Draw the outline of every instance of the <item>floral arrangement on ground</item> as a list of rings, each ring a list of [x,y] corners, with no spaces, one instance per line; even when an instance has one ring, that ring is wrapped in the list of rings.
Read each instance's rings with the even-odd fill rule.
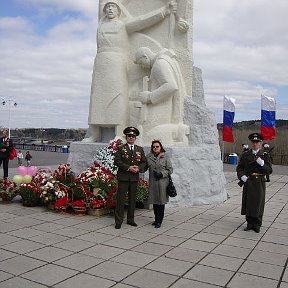
[[[4,202],[8,202],[12,201],[14,197],[16,197],[18,191],[17,186],[17,184],[7,178],[2,179],[4,180],[0,180],[0,197]]]
[[[84,214],[99,215],[108,213],[113,210],[115,203],[117,187],[117,168],[114,164],[114,155],[119,145],[122,144],[120,140],[112,141],[108,146],[96,151],[94,158],[94,165],[90,167],[76,176],[71,169],[70,164],[62,164],[54,171],[47,169],[37,169],[29,179],[21,182],[18,176],[13,178],[17,179],[16,183],[7,179],[0,182],[0,195],[4,200],[3,193],[15,195],[19,194],[22,198],[23,205],[30,206],[45,205],[58,211],[69,212],[77,214]],[[144,202],[148,197],[148,182],[140,177],[136,197],[137,201]],[[22,167],[20,170],[23,176],[26,173]],[[103,211],[99,214],[99,210]],[[92,212],[98,210],[96,213]]]

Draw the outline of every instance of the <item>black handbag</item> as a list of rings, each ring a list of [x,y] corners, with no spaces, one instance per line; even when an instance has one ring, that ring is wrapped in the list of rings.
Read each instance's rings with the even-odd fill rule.
[[[169,182],[167,188],[166,187],[167,194],[169,197],[173,197],[177,196],[176,188],[175,187],[172,180],[171,176],[170,175],[168,176]]]

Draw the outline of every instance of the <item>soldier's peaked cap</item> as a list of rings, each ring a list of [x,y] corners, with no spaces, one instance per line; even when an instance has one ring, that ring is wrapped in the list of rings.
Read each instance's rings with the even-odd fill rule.
[[[134,127],[128,127],[124,129],[123,133],[126,135],[132,135],[130,134],[137,136],[139,136],[140,133],[138,129]]]
[[[261,143],[264,139],[262,135],[263,134],[257,133],[253,133],[248,136],[248,137],[250,141],[261,141]]]

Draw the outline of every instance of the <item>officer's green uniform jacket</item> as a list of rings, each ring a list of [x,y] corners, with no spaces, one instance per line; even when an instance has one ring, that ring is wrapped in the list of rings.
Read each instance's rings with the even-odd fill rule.
[[[236,169],[239,181],[243,175],[249,176],[247,182],[244,184],[243,189],[242,201],[241,214],[252,217],[257,217],[262,223],[262,218],[264,211],[265,200],[266,184],[266,179],[265,175],[270,175],[272,172],[272,166],[270,157],[268,153],[264,153],[264,152],[261,148],[255,157],[251,149],[242,154],[240,160]],[[264,160],[264,166],[260,166],[256,161],[258,156]]]
[[[146,164],[146,159],[145,154],[143,148],[139,146],[134,144],[134,152],[132,156],[132,154],[128,144],[124,144],[119,146],[117,151],[115,154],[114,162],[117,167],[119,168],[118,170],[117,177],[118,181],[130,181],[134,182],[135,181],[137,182],[139,178],[139,173],[132,173],[128,171],[129,167],[135,165],[139,166],[139,170],[141,174],[145,172]]]
[[[118,180],[118,187],[116,196],[115,219],[115,224],[121,226],[124,216],[125,193],[128,192],[128,200],[127,219],[127,223],[134,223],[134,214],[136,198],[137,186],[138,185],[139,173],[132,173],[128,171],[129,167],[135,165],[139,166],[139,172],[145,172],[146,164],[147,163],[143,148],[134,144],[134,152],[131,151],[128,144],[124,144],[119,146],[115,155],[114,162],[116,166],[118,166],[117,178]]]

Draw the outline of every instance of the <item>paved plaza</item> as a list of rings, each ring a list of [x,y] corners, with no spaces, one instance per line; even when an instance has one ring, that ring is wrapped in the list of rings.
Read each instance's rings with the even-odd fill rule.
[[[264,222],[260,233],[243,231],[245,224],[244,217],[240,215],[241,189],[237,184],[235,172],[224,172],[227,180],[226,188],[230,198],[224,204],[199,206],[190,208],[167,208],[162,228],[156,230],[151,224],[154,213],[150,210],[137,210],[136,222],[139,227],[133,227],[123,224],[120,230],[114,229],[114,216],[105,216],[98,218],[91,216],[75,216],[52,212],[43,207],[27,208],[16,200],[11,204],[0,204],[0,288],[40,288],[45,287],[66,288],[104,288],[108,287],[119,288],[162,288],[166,287],[181,288],[210,288],[223,287],[238,288],[242,287],[253,288],[288,288],[287,256],[288,252],[288,234],[287,230],[288,214],[287,202],[288,198],[288,176],[272,175],[271,182],[267,184],[267,192]]]

